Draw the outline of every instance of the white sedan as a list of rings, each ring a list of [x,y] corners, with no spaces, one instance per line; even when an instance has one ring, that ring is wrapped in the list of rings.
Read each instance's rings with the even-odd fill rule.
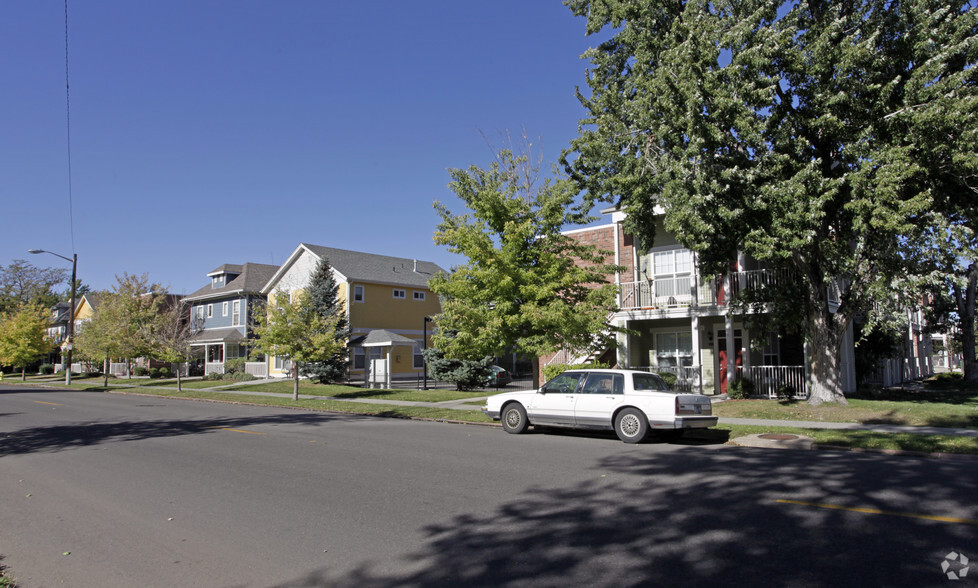
[[[610,369],[568,370],[555,377],[538,390],[510,392],[489,397],[482,411],[495,420],[501,420],[503,429],[509,433],[518,434],[525,432],[529,425],[603,429],[613,429],[621,440],[627,443],[636,443],[644,439],[651,430],[665,437],[679,437],[685,430],[710,427],[717,424],[718,418],[713,416],[710,398],[700,394],[678,392],[670,389],[660,376],[646,372]]]

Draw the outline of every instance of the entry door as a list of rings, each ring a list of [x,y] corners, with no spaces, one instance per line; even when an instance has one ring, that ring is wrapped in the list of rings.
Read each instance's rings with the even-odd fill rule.
[[[727,363],[726,330],[718,332],[716,339],[716,355],[718,359],[717,371],[718,377],[720,394],[725,394],[727,391]],[[734,330],[735,365],[739,367],[743,365],[742,348],[743,350],[742,332],[739,328]]]

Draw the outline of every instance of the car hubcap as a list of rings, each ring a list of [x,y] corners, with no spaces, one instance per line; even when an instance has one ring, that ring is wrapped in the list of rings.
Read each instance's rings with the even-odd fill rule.
[[[637,417],[631,414],[627,414],[622,417],[619,425],[622,433],[629,437],[633,437],[638,434],[640,427],[640,423]]]
[[[509,410],[506,414],[506,422],[509,427],[514,428],[518,427],[521,422],[521,416],[517,410]]]

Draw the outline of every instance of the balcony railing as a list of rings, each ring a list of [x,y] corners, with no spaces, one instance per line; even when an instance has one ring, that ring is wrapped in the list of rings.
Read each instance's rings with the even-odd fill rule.
[[[622,283],[619,287],[619,309],[624,310],[680,308],[693,306],[702,307],[726,306],[727,295],[724,290],[724,278],[702,278],[697,285],[692,275]],[[791,276],[787,270],[751,270],[729,273],[730,295],[736,295],[744,291],[755,290],[780,283]]]
[[[737,377],[748,380],[754,384],[754,395],[765,396],[772,399],[787,396],[794,398],[808,398],[808,392],[804,366],[751,366],[747,367],[737,366]]]

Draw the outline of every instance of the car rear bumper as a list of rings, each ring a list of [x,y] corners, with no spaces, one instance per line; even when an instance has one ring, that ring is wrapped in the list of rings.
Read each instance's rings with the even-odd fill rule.
[[[654,420],[650,420],[650,424],[654,430],[685,429],[708,428],[714,426],[718,423],[718,416],[679,416],[672,420],[668,421]]]

